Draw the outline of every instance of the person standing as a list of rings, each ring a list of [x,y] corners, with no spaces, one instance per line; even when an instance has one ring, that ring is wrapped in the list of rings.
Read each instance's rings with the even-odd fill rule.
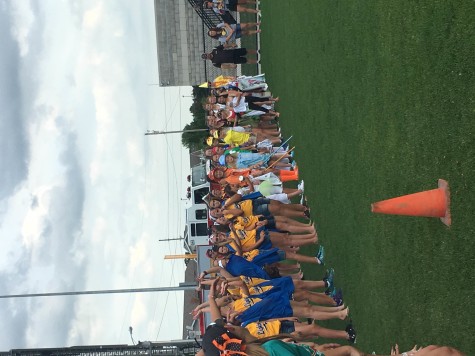
[[[221,46],[216,47],[209,53],[202,53],[201,58],[205,60],[210,60],[213,64],[213,66],[224,69],[236,68],[238,64],[254,64],[259,63],[257,59],[248,59],[247,56],[249,54],[256,55],[258,52],[255,50],[248,50],[245,48],[241,48],[225,49],[223,45],[219,45]]]

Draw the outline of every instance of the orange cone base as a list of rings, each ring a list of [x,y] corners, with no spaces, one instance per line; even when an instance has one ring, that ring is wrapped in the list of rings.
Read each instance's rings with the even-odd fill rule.
[[[378,202],[371,205],[372,212],[377,213],[399,215],[414,216],[439,217],[444,224],[448,226],[451,226],[450,203],[450,194],[447,181],[439,179],[438,184],[438,189],[430,190],[398,197]]]
[[[449,187],[448,182],[442,179],[438,179],[438,187],[445,193],[446,199],[446,205],[445,214],[442,218],[441,216],[440,219],[446,226],[451,226],[452,220],[451,222],[450,201],[450,191]]]

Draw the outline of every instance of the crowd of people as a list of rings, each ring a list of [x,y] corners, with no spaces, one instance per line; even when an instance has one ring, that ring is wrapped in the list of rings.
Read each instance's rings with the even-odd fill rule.
[[[212,322],[206,329],[200,355],[364,355],[351,345],[355,343],[357,334],[349,315],[350,311],[343,299],[342,290],[335,287],[335,269],[321,267],[323,278],[319,280],[304,279],[300,263],[323,266],[325,262],[325,249],[319,242],[316,228],[306,199],[304,182],[299,180],[299,169],[294,157],[291,137],[284,138],[279,127],[280,114],[277,109],[280,98],[272,95],[265,80],[265,74],[254,76],[227,77],[221,76],[208,84],[209,94],[203,106],[207,113],[206,120],[210,135],[204,140],[205,154],[209,161],[208,179],[211,183],[210,193],[203,198],[209,208],[208,213],[214,224],[209,230],[210,249],[206,253],[212,267],[200,273],[198,280],[200,289],[209,289],[208,301],[197,306],[193,311],[194,318],[209,312]],[[222,43],[212,51],[201,55],[203,59],[212,61],[216,67],[233,68],[240,64],[258,62],[245,56],[259,52],[235,47],[234,41],[244,35],[253,35],[260,32],[260,22],[241,24],[223,22],[207,32],[209,36]],[[243,5],[256,3],[249,0],[215,0],[204,2],[204,6],[221,15],[228,11],[260,12]],[[319,320],[338,319],[342,321],[341,329],[328,329],[317,324]],[[313,341],[316,337],[333,338],[350,344],[346,346],[335,344],[316,345]],[[403,355],[430,355],[438,350],[433,348],[407,350]],[[315,252],[309,256],[300,252],[303,245]],[[295,181],[294,188],[283,186],[288,181]],[[399,350],[395,347],[390,354],[399,355]]]

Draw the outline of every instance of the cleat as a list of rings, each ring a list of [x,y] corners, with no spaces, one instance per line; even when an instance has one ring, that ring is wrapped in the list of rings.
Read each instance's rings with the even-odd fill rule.
[[[338,306],[336,307],[343,305],[344,303],[343,299],[340,299],[336,297],[331,298],[334,300],[336,304],[335,306]]]
[[[324,265],[324,259],[325,255],[324,248],[321,244],[316,254],[316,258],[319,263],[319,264]]]
[[[337,294],[337,292],[335,288],[334,287],[332,288],[328,288],[325,290],[325,294],[329,296],[333,299]]]
[[[305,217],[306,217],[310,220],[311,218],[310,213],[310,209],[308,209],[304,211],[304,213]]]
[[[335,269],[331,268],[327,270],[326,273],[325,277],[322,279],[328,284],[327,287],[329,289],[333,289],[334,287],[334,270]]]
[[[348,340],[351,344],[355,344],[356,342],[357,335],[356,331],[353,327],[352,323],[350,322],[351,323],[346,326],[345,330],[347,333],[349,338]]]
[[[343,304],[343,294],[341,289],[338,289],[338,291],[336,291],[332,297],[332,298],[335,302],[337,305],[335,306],[339,306]]]

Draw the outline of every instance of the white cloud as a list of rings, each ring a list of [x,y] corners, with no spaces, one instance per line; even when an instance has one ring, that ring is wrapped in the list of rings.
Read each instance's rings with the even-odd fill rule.
[[[93,8],[86,11],[83,16],[83,21],[82,23],[84,28],[88,29],[92,29],[99,25],[102,21],[103,19],[103,3],[101,2],[97,2],[97,3]]]
[[[182,206],[175,191],[175,175],[180,182],[187,168],[187,158],[180,149],[179,137],[169,137],[168,144],[162,139],[151,140],[143,135],[145,129],[163,125],[157,118],[171,116],[162,109],[181,96],[176,88],[163,89],[147,86],[150,81],[157,82],[153,2],[126,2],[86,0],[79,2],[36,1],[10,1],[14,36],[19,45],[20,61],[9,60],[18,67],[20,84],[13,97],[20,98],[25,120],[23,136],[27,142],[22,146],[29,155],[10,154],[12,159],[21,159],[27,168],[7,197],[0,201],[0,234],[2,241],[0,252],[0,290],[12,292],[102,289],[176,285],[183,273],[183,263],[163,263],[163,253],[182,249],[179,242],[164,246],[156,243],[157,234],[176,234],[182,231]],[[131,322],[141,338],[156,337],[164,306],[163,295],[149,294],[138,297],[127,295],[49,299],[9,303],[8,308],[0,307],[0,343],[4,348],[47,347],[86,344],[129,342],[127,328]],[[181,326],[176,305],[179,297],[173,299],[173,318],[157,337],[179,338]],[[177,109],[169,122],[181,127]],[[164,166],[164,161],[172,156],[177,166]],[[184,192],[184,179],[178,185]]]
[[[23,57],[27,55],[29,51],[30,44],[29,43],[29,37],[35,18],[35,14],[34,14],[29,2],[25,1],[15,1],[11,3],[11,8],[12,18],[15,18],[11,28],[11,32],[13,36],[17,41],[20,49],[20,56]]]
[[[23,242],[26,247],[31,249],[37,244],[41,243],[41,235],[48,224],[47,219],[48,218],[49,206],[51,202],[51,197],[49,194],[52,188],[51,186],[39,186],[33,194],[36,204],[27,211],[21,228],[21,233],[23,238]]]

